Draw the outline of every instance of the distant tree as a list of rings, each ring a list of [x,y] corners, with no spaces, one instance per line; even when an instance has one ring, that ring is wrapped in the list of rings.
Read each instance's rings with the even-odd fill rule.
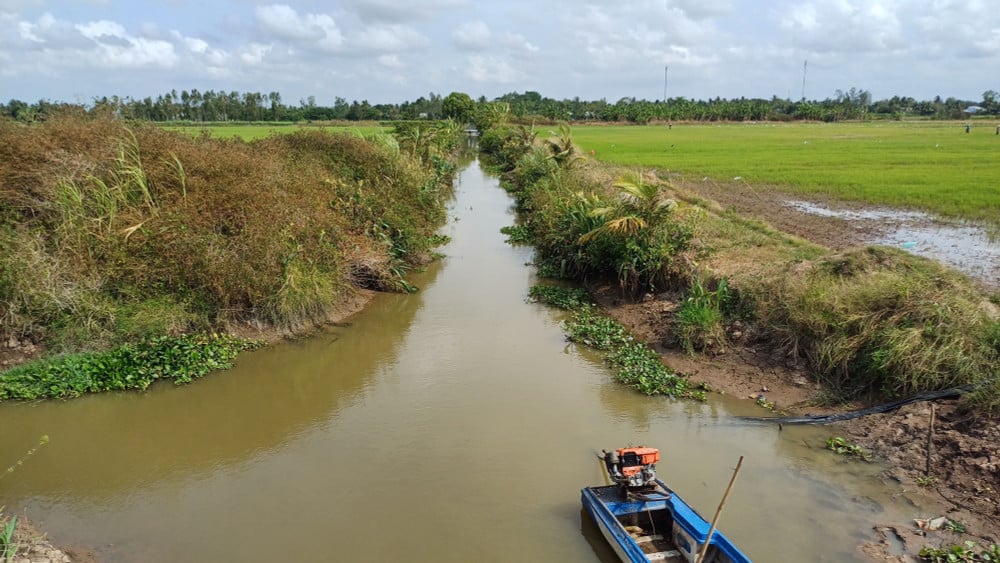
[[[1000,94],[993,90],[986,90],[983,94],[982,106],[987,113],[994,114],[1000,113]]]
[[[453,92],[445,97],[442,103],[442,112],[444,117],[453,119],[457,122],[462,124],[470,122],[475,112],[476,107],[475,103],[468,94],[457,92]]]

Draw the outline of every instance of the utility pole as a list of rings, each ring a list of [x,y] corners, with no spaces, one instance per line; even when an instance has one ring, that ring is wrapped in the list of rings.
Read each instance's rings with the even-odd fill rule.
[[[807,64],[807,60],[804,60],[803,68],[802,89],[802,95],[801,100],[805,102],[805,96],[806,76]]]
[[[665,66],[664,71],[664,83],[663,98],[663,102],[666,103],[667,101],[667,92],[668,70],[669,66]]]

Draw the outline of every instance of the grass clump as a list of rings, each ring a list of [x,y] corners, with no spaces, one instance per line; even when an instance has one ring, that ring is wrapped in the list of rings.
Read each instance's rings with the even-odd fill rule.
[[[689,354],[695,351],[722,345],[725,341],[725,329],[724,325],[727,315],[731,316],[735,309],[736,298],[729,285],[727,278],[723,277],[718,281],[714,290],[707,289],[703,281],[696,277],[692,281],[686,297],[677,310],[674,320],[674,331],[682,346]]]
[[[18,520],[16,516],[11,516],[8,520],[4,521],[2,517],[2,511],[0,511],[0,523],[3,523],[3,527],[0,530],[0,560],[6,563],[11,561],[17,550],[17,546],[14,540],[14,533],[16,529]]]
[[[756,291],[763,322],[791,348],[807,358],[815,373],[833,390],[838,390],[845,399],[871,393],[891,397],[992,380],[978,395],[979,406],[989,411],[1000,407],[995,368],[1000,358],[999,320],[988,309],[983,298],[964,278],[930,261],[891,248],[868,247],[792,266],[794,270],[772,278]]]
[[[320,320],[355,288],[398,291],[410,289],[404,276],[413,267],[426,262],[441,239],[434,234],[446,217],[445,202],[455,168],[446,156],[458,132],[445,126],[400,130],[401,140],[374,133],[369,138],[298,127],[249,142],[179,133],[104,117],[90,118],[66,114],[30,126],[0,120],[0,336],[29,340],[57,353],[111,348],[136,339],[165,335],[225,331],[248,322],[286,328]]]
[[[0,400],[33,400],[43,398],[71,398],[87,393],[111,390],[145,389],[153,382],[160,379],[171,379],[177,384],[188,383],[215,370],[228,369],[239,352],[256,348],[260,343],[214,334],[152,338],[106,351],[75,354],[37,361],[19,366],[0,374]]]
[[[565,310],[575,311],[592,304],[591,298],[589,294],[586,290],[580,288],[564,287],[549,285],[538,284],[531,287],[529,291],[529,298],[531,301],[550,305]]]

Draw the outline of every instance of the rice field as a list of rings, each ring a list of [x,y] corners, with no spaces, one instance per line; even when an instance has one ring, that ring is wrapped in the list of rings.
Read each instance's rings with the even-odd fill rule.
[[[351,133],[355,132],[364,135],[385,130],[392,130],[370,122],[357,125],[310,125],[288,124],[242,124],[238,125],[218,124],[213,123],[201,125],[164,125],[163,129],[186,132],[197,136],[203,131],[207,131],[212,137],[221,138],[239,138],[248,141],[264,138],[276,134],[290,133],[304,129],[320,129],[330,131]]]
[[[993,123],[976,123],[967,134],[964,122],[881,122],[877,123],[741,124],[685,124],[646,126],[575,126],[572,131],[574,142],[594,158],[618,164],[660,168],[681,174],[689,179],[710,178],[717,181],[745,181],[764,191],[770,185],[789,192],[807,195],[824,194],[840,200],[916,209],[1000,226],[1000,138]]]

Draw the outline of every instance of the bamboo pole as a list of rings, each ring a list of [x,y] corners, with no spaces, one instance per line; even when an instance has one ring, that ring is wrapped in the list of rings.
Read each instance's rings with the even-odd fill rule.
[[[744,457],[740,456],[739,460],[722,499],[716,511],[712,521],[704,543],[703,548],[699,553],[695,563],[702,563],[708,551],[712,537],[716,529],[717,523],[726,502],[741,468]]]

